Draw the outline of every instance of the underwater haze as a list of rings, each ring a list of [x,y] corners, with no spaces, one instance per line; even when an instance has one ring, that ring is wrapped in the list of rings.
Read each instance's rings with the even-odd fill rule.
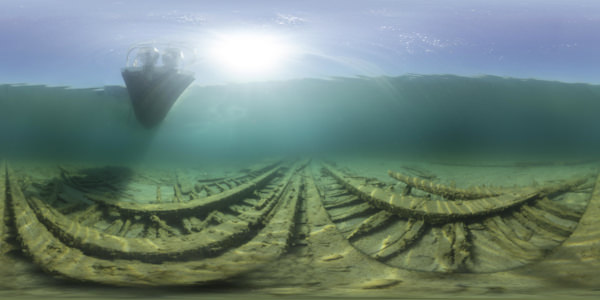
[[[150,158],[186,160],[204,157],[292,155],[314,154],[332,151],[371,151],[414,154],[489,152],[515,154],[532,153],[593,154],[597,149],[598,76],[600,43],[594,34],[600,29],[600,4],[592,1],[305,1],[301,3],[282,1],[227,1],[216,3],[209,1],[108,1],[25,1],[2,2],[0,41],[0,83],[4,83],[0,97],[2,155],[107,159]],[[189,50],[187,70],[195,73],[196,80],[180,99],[159,128],[147,131],[137,124],[119,71],[126,65],[127,50],[140,43],[177,43]]]
[[[525,80],[487,76],[472,78],[449,75],[408,75],[396,77],[372,77],[323,79],[301,79],[277,82],[241,83],[216,86],[192,86],[184,94],[161,125],[153,129],[144,129],[135,119],[125,87],[111,86],[94,89],[71,89],[40,86],[1,85],[3,100],[0,104],[0,136],[6,142],[1,153],[9,157],[36,157],[54,159],[128,160],[190,163],[219,158],[255,158],[275,156],[320,155],[330,153],[358,154],[362,153],[407,155],[430,159],[442,155],[525,155],[539,159],[541,154],[556,155],[568,160],[593,155],[600,145],[599,128],[600,86],[535,80]]]
[[[314,155],[330,151],[371,151],[412,154],[474,153],[478,152],[514,154],[534,153],[593,154],[597,149],[598,77],[600,45],[595,33],[600,29],[600,4],[594,1],[377,1],[252,1],[171,1],[62,1],[54,2],[27,0],[0,3],[0,58],[2,91],[0,100],[2,155],[128,160],[134,158],[186,160],[218,156]],[[148,131],[137,124],[119,71],[126,66],[128,50],[142,43],[172,43],[184,46],[187,61],[186,70],[194,73],[196,78],[159,127]]]
[[[580,288],[578,295],[598,294],[600,259],[600,180],[598,166],[600,143],[600,0],[396,0],[215,1],[155,0],[91,1],[0,0],[0,296],[30,298],[75,296],[103,298],[126,295],[136,297],[209,296],[237,298],[237,293],[250,297],[310,294],[340,297],[433,297],[525,294],[572,295],[568,288]],[[166,80],[179,77],[189,80],[175,88]]]

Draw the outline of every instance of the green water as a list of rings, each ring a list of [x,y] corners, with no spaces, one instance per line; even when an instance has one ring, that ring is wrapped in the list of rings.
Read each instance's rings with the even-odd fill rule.
[[[160,127],[152,130],[143,129],[135,119],[124,87],[114,86],[83,89],[21,85],[0,85],[0,137],[3,142],[0,155],[7,157],[34,157],[56,159],[114,160],[118,161],[143,160],[187,163],[203,159],[254,158],[271,156],[312,155],[327,153],[366,152],[414,155],[477,154],[523,155],[556,154],[568,157],[594,154],[600,145],[600,137],[596,134],[600,124],[597,116],[600,111],[600,86],[488,76],[471,78],[448,75],[406,76],[397,77],[312,79],[210,86],[193,85],[182,95]]]
[[[111,86],[76,89],[38,85],[0,85],[0,159],[35,164],[35,161],[109,163],[141,166],[157,164],[171,167],[212,168],[210,175],[224,173],[231,165],[237,168],[277,157],[326,157],[363,176],[393,183],[387,175],[387,169],[400,169],[406,164],[400,159],[417,160],[445,164],[431,167],[441,177],[465,187],[473,184],[512,185],[531,185],[533,180],[550,181],[595,170],[595,166],[528,169],[518,165],[489,172],[485,169],[471,170],[471,166],[455,169],[450,163],[474,163],[507,160],[533,163],[594,161],[600,147],[600,100],[600,86],[593,85],[486,76],[469,78],[450,75],[408,75],[400,77],[309,79],[210,86],[192,85],[181,97],[161,125],[152,130],[144,129],[135,118],[124,86]],[[14,278],[13,288],[1,291],[0,296],[30,298],[39,296],[107,299],[116,297],[207,298],[291,298],[347,297],[343,290],[330,290],[325,286],[295,289],[291,286],[264,286],[256,293],[246,282],[261,281],[252,276],[241,281],[231,280],[204,287],[179,289],[121,289],[67,282],[52,278],[26,262],[28,257],[24,257],[9,274],[38,274]],[[539,286],[549,286],[544,276],[534,278],[520,286],[513,281],[506,287],[470,277],[434,274],[435,287],[428,293],[426,281],[418,286],[400,285],[404,297],[461,297],[529,296],[526,285],[537,280],[541,282],[532,293],[553,297],[559,295],[593,296],[596,291],[585,289],[568,292],[568,283],[557,285],[545,293]],[[395,292],[367,290],[352,297],[399,297]]]

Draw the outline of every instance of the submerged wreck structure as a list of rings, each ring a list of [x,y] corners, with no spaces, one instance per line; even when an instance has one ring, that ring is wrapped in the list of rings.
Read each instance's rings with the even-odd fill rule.
[[[426,178],[390,171],[391,181],[383,181],[354,174],[333,164],[305,160],[270,162],[228,177],[200,178],[177,172],[172,176],[153,176],[122,167],[58,168],[35,176],[26,168],[2,163],[0,177],[0,212],[5,217],[0,224],[0,252],[5,258],[22,250],[29,260],[47,272],[66,279],[120,286],[173,286],[206,284],[227,280],[258,287],[281,285],[380,289],[401,288],[404,283],[419,284],[421,277],[439,281],[442,286],[450,274],[472,286],[486,286],[489,282],[518,283],[537,274],[550,273],[556,278],[577,277],[582,285],[595,284],[600,264],[600,183],[597,174],[586,174],[533,186],[460,188],[435,182]],[[584,195],[586,206],[568,207],[562,202],[573,194]]]

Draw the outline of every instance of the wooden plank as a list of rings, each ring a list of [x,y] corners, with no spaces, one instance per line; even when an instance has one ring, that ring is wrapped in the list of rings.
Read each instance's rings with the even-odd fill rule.
[[[379,211],[363,221],[351,232],[345,237],[350,240],[369,233],[379,228],[388,222],[396,216],[386,211]]]
[[[196,285],[200,283],[225,279],[256,268],[279,257],[288,247],[294,224],[297,205],[302,184],[296,180],[292,189],[287,189],[275,212],[264,229],[252,239],[243,245],[218,257],[196,261],[178,262],[167,262],[160,264],[143,263],[136,260],[109,260],[88,256],[78,249],[66,246],[46,228],[37,218],[36,214],[27,202],[15,179],[8,175],[13,200],[11,208],[15,216],[16,230],[23,244],[24,249],[41,268],[50,273],[57,274],[80,281],[89,281],[103,284],[133,286]]]
[[[386,260],[391,258],[406,250],[422,235],[425,225],[423,220],[415,219],[411,219],[406,223],[404,231],[392,232],[382,243],[380,249],[374,253],[370,254],[373,257],[379,260]]]
[[[329,166],[325,166],[325,170],[334,177],[337,181],[375,207],[394,213],[407,218],[421,218],[432,224],[438,224],[485,216],[504,211],[524,204],[533,199],[572,189],[586,182],[588,177],[575,178],[551,185],[537,188],[529,187],[520,189],[520,194],[509,193],[494,197],[469,200],[456,200],[452,201],[438,200],[432,200],[424,201],[415,197],[393,193],[392,191],[365,184],[361,181],[345,175]]]
[[[38,219],[66,245],[80,249],[86,253],[93,253],[97,256],[109,259],[121,258],[134,259],[149,262],[158,262],[166,260],[178,260],[202,257],[213,256],[230,247],[245,242],[253,236],[255,230],[260,229],[278,200],[289,185],[294,172],[290,170],[286,174],[283,187],[274,189],[267,198],[268,202],[259,209],[252,209],[235,217],[229,217],[217,222],[214,222],[214,217],[220,212],[214,210],[206,219],[202,228],[195,228],[197,232],[183,235],[176,229],[171,227],[157,215],[151,215],[149,219],[153,225],[148,228],[149,237],[143,238],[130,238],[119,233],[124,225],[122,219],[117,219],[103,232],[87,226],[83,226],[77,222],[66,217],[40,200],[34,197],[30,198],[29,202]],[[201,230],[209,226],[209,222],[217,223],[208,230]]]
[[[430,193],[442,196],[448,199],[476,199],[497,196],[507,192],[507,190],[486,188],[487,187],[479,187],[467,189],[459,188],[436,183],[430,180],[417,177],[408,176],[401,173],[389,170],[388,173],[389,176],[408,185],[424,191]]]
[[[578,222],[583,214],[583,212],[578,212],[569,207],[560,204],[550,200],[548,198],[544,198],[536,201],[535,206],[539,208],[560,218],[576,222]]]
[[[107,198],[103,196],[90,193],[85,194],[87,198],[100,204],[111,206],[131,214],[161,215],[179,215],[186,214],[190,215],[195,212],[210,209],[216,206],[226,205],[264,185],[277,175],[282,167],[275,167],[260,176],[242,185],[230,190],[203,198],[187,201],[183,203],[159,203],[147,204],[118,201],[118,199]]]
[[[327,211],[330,215],[332,221],[338,222],[367,214],[373,208],[367,203],[360,203],[350,207],[345,207],[329,210]]]

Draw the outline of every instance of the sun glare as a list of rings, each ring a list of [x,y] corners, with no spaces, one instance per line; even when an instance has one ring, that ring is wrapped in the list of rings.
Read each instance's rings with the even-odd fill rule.
[[[281,68],[285,61],[291,54],[291,48],[284,39],[273,35],[254,33],[239,33],[220,36],[214,43],[209,53],[213,61],[217,66],[235,74],[262,75],[274,72]]]

